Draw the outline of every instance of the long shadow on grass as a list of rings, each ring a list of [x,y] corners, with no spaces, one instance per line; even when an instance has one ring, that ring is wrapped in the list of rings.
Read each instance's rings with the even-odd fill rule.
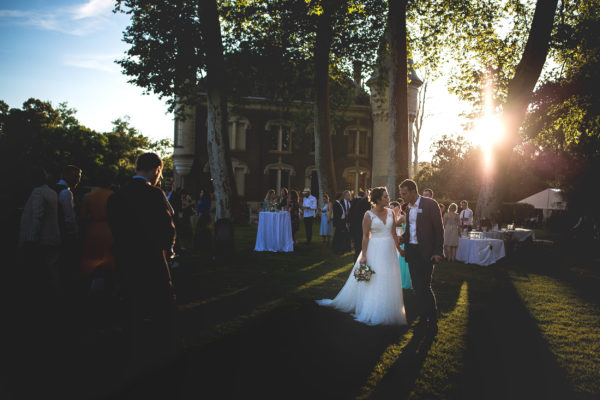
[[[572,394],[568,388],[564,375],[542,337],[539,329],[524,305],[503,268],[483,268],[468,281],[470,289],[469,294],[470,307],[464,369],[460,387],[460,397],[466,399],[531,399],[535,398],[554,399],[572,398]]]
[[[191,356],[196,361],[192,365],[186,389],[190,399],[200,396],[219,398],[277,398],[281,399],[312,398],[323,399],[353,398],[385,348],[405,332],[407,328],[393,327],[371,327],[354,321],[351,316],[328,308],[320,307],[310,300],[301,300],[292,307],[279,309],[234,335],[195,351]]]
[[[412,337],[402,350],[401,354],[385,374],[380,383],[376,385],[374,394],[371,398],[382,399],[392,398],[397,399],[407,399],[415,387],[415,383],[419,376],[435,337],[429,331],[420,326],[414,328]],[[434,275],[433,286],[436,296],[439,314],[442,319],[456,309],[463,281],[461,274],[456,273],[460,270],[468,270],[467,266],[446,264],[437,267]],[[406,304],[408,311],[416,306],[410,290],[409,295],[404,297],[411,301]]]
[[[597,290],[600,285],[600,265],[597,261],[587,260],[582,260],[573,253],[574,250],[565,245],[551,246],[536,244],[535,243],[524,248],[507,263],[507,267],[519,274],[533,273],[553,277],[570,284],[580,297],[589,302],[600,306],[600,291]]]

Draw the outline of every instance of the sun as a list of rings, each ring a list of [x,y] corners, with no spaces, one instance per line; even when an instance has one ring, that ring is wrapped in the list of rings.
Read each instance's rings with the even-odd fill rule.
[[[499,117],[495,115],[485,114],[475,125],[475,129],[472,137],[472,141],[475,146],[479,146],[485,153],[491,151],[495,143],[499,141],[502,135],[502,123]]]

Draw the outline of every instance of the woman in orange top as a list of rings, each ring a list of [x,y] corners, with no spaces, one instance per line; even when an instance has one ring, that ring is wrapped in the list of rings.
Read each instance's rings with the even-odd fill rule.
[[[107,200],[113,192],[105,187],[99,186],[92,190],[84,200],[84,204],[82,208],[82,217],[88,220],[88,227],[84,243],[83,255],[80,265],[80,270],[83,276],[90,278],[96,272],[112,272],[115,268],[115,259],[112,253],[113,239],[112,233],[109,227],[107,217]]]

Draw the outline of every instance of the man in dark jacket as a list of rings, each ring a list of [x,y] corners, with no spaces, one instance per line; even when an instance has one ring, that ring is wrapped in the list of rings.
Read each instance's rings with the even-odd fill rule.
[[[399,186],[400,195],[408,204],[408,209],[405,233],[399,240],[405,244],[406,259],[417,298],[418,315],[420,316],[420,324],[428,326],[435,334],[437,331],[437,311],[435,297],[431,285],[434,264],[438,264],[442,261],[443,247],[443,229],[440,209],[437,201],[419,195],[416,183],[406,178]]]
[[[355,253],[354,260],[358,259],[358,257],[362,249],[362,241],[363,235],[362,224],[365,213],[371,209],[371,205],[369,201],[368,196],[364,191],[359,191],[358,197],[352,200],[350,210],[349,220],[351,237],[354,244]]]
[[[137,158],[136,175],[108,200],[108,220],[115,239],[114,252],[130,319],[129,330],[131,345],[132,369],[136,371],[158,367],[165,364],[173,354],[175,341],[174,328],[174,295],[171,274],[167,260],[171,256],[175,238],[175,227],[173,221],[173,212],[163,192],[157,185],[162,175],[163,163],[159,156],[153,153],[146,153]]]

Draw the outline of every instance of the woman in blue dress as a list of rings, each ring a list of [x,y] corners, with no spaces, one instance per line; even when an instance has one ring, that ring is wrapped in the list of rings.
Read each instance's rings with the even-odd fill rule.
[[[400,245],[401,250],[399,258],[399,264],[401,273],[402,285],[403,289],[413,289],[409,270],[408,265],[404,257],[404,244]],[[394,213],[398,217],[399,221],[403,223],[401,228],[397,227],[397,235],[402,235],[406,227],[405,216],[405,212],[399,202],[394,201],[390,203],[390,205],[394,211]]]
[[[329,243],[330,238],[333,234],[332,208],[328,195],[324,193],[323,197],[324,205],[321,211],[321,216],[320,235],[322,238],[324,243]]]

